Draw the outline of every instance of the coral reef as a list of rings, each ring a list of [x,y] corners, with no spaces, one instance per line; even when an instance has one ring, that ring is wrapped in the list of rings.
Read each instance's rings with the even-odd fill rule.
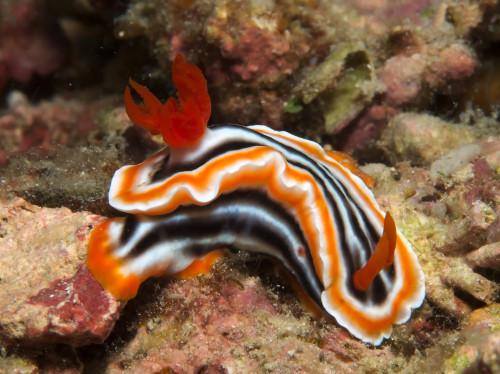
[[[500,370],[500,272],[500,137],[498,127],[499,73],[498,54],[500,6],[498,0],[367,0],[345,1],[314,0],[250,1],[204,0],[146,1],[80,0],[73,2],[24,0],[0,2],[0,130],[0,324],[0,372],[176,372],[394,372],[492,373]],[[90,229],[105,217],[117,215],[106,202],[110,177],[123,164],[139,162],[159,148],[158,140],[130,123],[123,108],[122,92],[129,76],[151,88],[160,98],[172,96],[171,62],[179,51],[206,74],[213,105],[212,122],[262,123],[319,141],[330,149],[347,151],[366,164],[363,169],[376,179],[374,192],[380,205],[394,216],[398,227],[414,246],[426,276],[427,299],[406,324],[395,327],[392,338],[377,348],[362,343],[321,312],[310,310],[297,298],[282,267],[267,260],[243,254],[221,260],[208,275],[188,280],[153,278],[141,287],[137,298],[124,305],[103,291],[83,265]]]
[[[499,144],[498,140],[485,140],[467,145],[475,151],[467,153],[461,145],[453,157],[445,155],[433,163],[430,169],[411,167],[406,163],[400,163],[394,171],[384,167],[372,168],[372,174],[377,180],[376,190],[380,189],[384,191],[378,198],[379,202],[389,208],[389,201],[393,212],[395,204],[402,219],[400,226],[405,235],[415,246],[417,251],[421,251],[419,258],[426,274],[427,299],[457,318],[463,318],[470,312],[470,306],[454,294],[454,290],[458,289],[483,303],[490,304],[494,303],[498,296],[498,285],[473,270],[485,266],[478,262],[474,249],[483,253],[492,251],[485,264],[495,259],[494,249],[483,247],[488,240],[499,240],[489,233],[495,229],[498,218],[497,202],[500,185],[491,173],[499,167],[498,158]],[[442,131],[435,137],[448,138],[446,132]],[[433,122],[429,122],[428,137],[433,127]],[[450,170],[453,166],[453,172],[445,172],[440,170]],[[465,258],[461,256],[470,252]],[[394,180],[396,174],[399,181]],[[452,127],[451,134],[456,130]],[[442,167],[436,168],[436,163]]]
[[[215,115],[218,121],[237,121],[241,123],[263,123],[277,127],[300,125],[301,116],[286,116],[286,105],[293,97],[298,98],[310,117],[317,117],[323,124],[322,136],[339,133],[370,104],[376,94],[388,106],[399,109],[403,106],[416,108],[444,91],[455,96],[462,92],[460,83],[472,76],[477,66],[476,54],[462,38],[481,22],[483,12],[493,5],[493,1],[459,3],[431,1],[411,2],[383,2],[280,1],[261,3],[198,0],[189,2],[174,2],[165,6],[154,1],[131,3],[125,14],[118,19],[117,27],[124,38],[137,35],[138,31],[150,40],[162,66],[166,67],[176,53],[182,52],[206,71],[216,100]]]
[[[257,278],[233,268],[232,259],[219,264],[208,277],[170,282],[156,296],[157,301],[150,309],[156,311],[137,322],[137,332],[127,346],[106,365],[106,372],[113,373],[169,371],[177,373],[206,371],[221,372],[291,372],[298,371],[322,373],[334,371],[350,373],[368,370],[376,362],[385,362],[386,367],[403,365],[401,359],[393,355],[387,347],[374,351],[348,335],[347,331],[333,325],[323,328],[306,314],[294,315],[292,310],[282,310],[278,297],[285,296],[269,293]]]

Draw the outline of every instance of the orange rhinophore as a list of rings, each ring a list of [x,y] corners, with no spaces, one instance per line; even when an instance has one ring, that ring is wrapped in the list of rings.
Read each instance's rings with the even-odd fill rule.
[[[394,259],[394,253],[396,246],[397,233],[395,224],[393,219],[389,212],[387,212],[384,222],[384,229],[383,234],[378,243],[376,248],[369,259],[365,266],[354,273],[353,281],[356,288],[361,291],[364,291],[368,289],[376,275],[379,274],[382,269],[392,264]]]

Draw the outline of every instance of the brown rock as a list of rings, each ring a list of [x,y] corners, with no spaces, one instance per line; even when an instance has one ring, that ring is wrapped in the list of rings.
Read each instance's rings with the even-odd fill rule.
[[[445,283],[453,287],[459,288],[481,301],[487,304],[491,304],[495,301],[499,288],[497,284],[474,272],[464,263],[460,260],[454,259],[448,261],[451,266],[447,269],[443,269],[443,273],[442,278]]]
[[[476,250],[469,253],[466,257],[466,261],[470,266],[475,267],[483,267],[495,269],[496,268],[500,268],[500,242],[496,242],[494,243],[485,245]]]
[[[471,313],[470,317],[463,328],[462,335],[462,340],[464,342],[444,364],[440,371],[443,373],[457,373],[457,372],[469,374],[476,373],[498,373],[500,369],[500,335],[499,331],[500,323],[499,315],[500,309],[500,304],[496,303],[486,307],[478,309]]]
[[[384,370],[392,365],[399,365],[402,361],[393,354],[387,346],[374,349],[350,335],[347,330],[336,325],[333,318],[325,317],[319,323],[302,309],[301,305],[284,294],[274,295],[264,288],[258,278],[240,273],[241,265],[228,258],[224,263],[216,266],[209,275],[192,279],[169,281],[152,299],[150,294],[140,293],[137,299],[131,301],[128,307],[136,305],[133,315],[140,319],[135,322],[137,330],[133,337],[119,352],[106,362],[101,362],[99,368],[104,373],[149,373],[153,372],[178,373],[258,373],[262,372],[285,373],[348,373],[365,372],[374,367]],[[142,314],[139,305],[149,305]],[[92,352],[89,356],[94,357],[100,353]],[[128,322],[127,330],[135,323]]]
[[[2,258],[0,265],[0,337],[8,341],[29,345],[43,343],[64,343],[77,346],[94,342],[101,342],[107,337],[119,315],[122,304],[102,289],[83,264],[87,248],[88,237],[92,228],[103,220],[102,217],[85,212],[73,213],[68,208],[49,209],[31,205],[22,199],[18,198],[0,205],[0,251]]]
[[[471,143],[472,141],[476,140],[477,135],[471,127],[450,123],[426,114],[412,113],[407,112],[396,115],[390,122],[388,126],[383,132],[381,138],[381,144],[387,153],[387,157],[394,163],[401,161],[411,160],[412,164],[427,165],[440,158],[442,154],[460,145]]]

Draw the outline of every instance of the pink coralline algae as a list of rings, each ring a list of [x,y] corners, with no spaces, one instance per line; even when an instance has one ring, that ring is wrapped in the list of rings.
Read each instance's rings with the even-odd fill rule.
[[[102,221],[102,217],[86,213],[72,213],[66,208],[51,209],[34,206],[21,199],[16,199],[10,202],[3,202],[0,207],[0,242],[2,285],[0,289],[0,338],[4,341],[29,345],[44,343],[63,343],[75,346],[92,343],[102,342],[110,333],[123,305],[102,289],[83,263],[90,231],[96,225]]]
[[[358,161],[362,161],[369,160],[373,154],[371,151],[376,147],[373,143],[373,139],[379,138],[382,131],[387,125],[388,119],[392,117],[396,113],[396,109],[385,105],[375,104],[368,108],[354,121],[353,125],[344,135],[343,141],[339,148],[340,151],[350,154],[354,154]]]
[[[271,293],[260,283],[259,278],[241,273],[228,259],[226,263],[217,265],[210,275],[193,279],[170,281],[150,302],[149,312],[142,319],[132,340],[108,363],[102,363],[101,369],[109,373],[145,373],[158,372],[181,373],[213,373],[284,372],[325,373],[331,372],[354,373],[367,370],[378,362],[398,364],[399,359],[393,355],[387,347],[374,350],[353,337],[344,329],[333,324],[323,329],[294,301],[296,310],[292,311],[278,296]],[[143,303],[132,300],[129,305]]]
[[[29,298],[26,304],[44,314],[49,324],[26,323],[26,338],[30,340],[28,344],[41,343],[64,343],[76,346],[102,342],[104,338],[108,336],[112,327],[118,316],[120,308],[115,300],[106,293],[92,275],[85,265],[81,263],[74,277],[59,279]]]
[[[361,13],[369,15],[375,12],[378,16],[386,19],[403,18],[409,17],[417,15],[426,8],[430,6],[433,0],[405,0],[401,1],[373,0],[354,0],[354,5]]]
[[[460,80],[471,76],[477,66],[477,62],[471,50],[463,45],[457,44],[443,49],[437,53],[437,58],[432,58],[428,55],[417,53],[408,56],[403,54],[393,57],[388,60],[380,71],[379,76],[380,80],[384,83],[387,89],[387,101],[389,105],[399,106],[404,104],[408,104],[417,99],[425,87],[430,87],[436,89],[440,87],[444,82]]]
[[[247,81],[258,79],[269,79],[273,76],[277,76],[281,74],[291,74],[298,66],[299,60],[292,56],[299,51],[293,51],[293,55],[291,55],[290,35],[286,32],[278,34],[269,30],[260,30],[256,28],[248,28],[242,30],[240,35],[235,39],[228,38],[223,43],[221,50],[222,56],[227,59],[235,62],[231,64],[230,69],[240,80]],[[308,48],[304,45],[301,52],[306,53]]]
[[[39,0],[17,0],[0,2],[0,93],[5,84],[10,78],[23,82],[28,82],[35,73],[44,76],[52,73],[62,65],[64,56],[64,51],[59,41],[53,36],[47,23],[48,14],[43,2]]]
[[[99,103],[86,105],[76,100],[64,100],[60,98],[49,102],[45,101],[33,106],[22,93],[15,91],[10,93],[8,101],[10,111],[0,117],[0,130],[2,134],[0,141],[0,166],[6,166],[10,157],[16,154],[24,152],[32,148],[37,147],[44,149],[50,149],[56,144],[75,146],[84,142],[89,131],[95,128],[94,117],[101,105]]]
[[[420,92],[422,81],[421,77],[426,66],[426,62],[424,57],[418,54],[411,56],[395,56],[387,61],[380,73],[380,79],[385,85],[387,89],[387,100],[389,104],[397,106],[414,100]]]
[[[430,64],[424,75],[424,82],[431,84],[435,82],[439,84],[449,80],[450,81],[454,81],[466,78],[472,76],[478,64],[478,62],[471,49],[461,44],[455,44],[444,48],[438,53],[436,61]]]
[[[428,35],[421,35],[409,30],[405,32],[400,32],[400,36],[405,34],[406,45],[400,52],[386,61],[378,73],[379,78],[386,87],[386,100],[389,105],[396,106],[414,104],[414,100],[425,100],[424,92],[443,91],[444,84],[452,84],[472,76],[478,64],[474,51],[469,47],[458,41],[453,44],[443,46],[439,43],[431,44]],[[443,22],[430,27],[439,27]]]
[[[480,5],[470,2],[423,0],[398,2],[382,0],[334,1],[270,1],[266,2],[207,0],[164,2],[153,0],[149,2],[132,2],[124,15],[118,18],[117,29],[122,38],[144,35],[149,39],[150,47],[158,58],[162,70],[169,71],[169,63],[178,52],[183,53],[206,73],[214,100],[213,118],[218,122],[262,123],[275,128],[296,128],[299,132],[323,136],[336,135],[362,124],[357,119],[375,103],[397,111],[407,107],[415,109],[431,102],[434,97],[456,95],[464,92],[463,84],[479,66],[473,46],[467,39],[473,29],[479,26],[491,1],[483,0]],[[377,134],[364,127],[355,131],[365,137],[376,138]],[[294,101],[302,108],[293,113],[286,111]],[[338,53],[344,46],[357,46],[341,57]],[[305,129],[304,122],[319,124],[313,130]],[[377,122],[379,129],[388,119]]]

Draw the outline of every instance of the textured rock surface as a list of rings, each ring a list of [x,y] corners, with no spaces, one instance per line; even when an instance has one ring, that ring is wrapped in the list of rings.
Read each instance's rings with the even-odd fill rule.
[[[85,210],[104,215],[112,215],[116,212],[108,206],[107,195],[111,178],[114,171],[125,164],[143,161],[148,155],[160,147],[146,130],[132,125],[122,108],[115,108],[118,102],[113,96],[98,100],[86,105],[81,100],[63,100],[60,96],[33,106],[22,93],[15,91],[9,97],[9,110],[5,113],[0,113],[0,130],[2,134],[0,141],[0,200],[18,196],[36,205],[48,207],[67,207],[73,210]]]
[[[0,171],[0,200],[20,195],[39,205],[112,215],[106,197],[112,172],[129,158],[138,163],[157,147],[153,139],[129,124],[120,98],[129,76],[148,86],[161,99],[174,94],[169,67],[177,51],[202,69],[209,83],[213,106],[212,123],[264,123],[352,152],[365,162],[384,161],[388,165],[369,165],[370,173],[378,180],[374,191],[383,209],[391,211],[400,229],[413,245],[425,272],[427,289],[426,302],[378,348],[359,343],[327,316],[308,314],[291,289],[282,267],[250,255],[222,260],[208,276],[190,280],[151,280],[142,285],[137,298],[127,304],[109,337],[100,344],[110,331],[122,306],[102,291],[83,264],[90,227],[102,219],[98,216],[61,209],[38,208],[20,200],[2,203],[0,225],[0,372],[38,373],[151,372],[262,372],[493,373],[499,370],[500,317],[498,308],[500,221],[500,150],[498,114],[500,71],[497,59],[499,0],[353,0],[296,0],[262,1],[194,0],[80,1],[7,0],[0,3],[0,91],[5,92],[0,120],[0,166],[9,165]],[[53,77],[39,77],[53,71],[61,62],[61,44],[54,43],[41,4],[49,4],[66,39],[64,66]],[[333,111],[326,100],[346,110],[335,121],[340,126],[324,126]],[[348,45],[357,47],[337,56],[334,49]]]
[[[392,118],[387,127],[382,133],[380,142],[391,162],[394,163],[406,160],[411,160],[413,165],[428,165],[439,158],[448,151],[458,146],[470,143],[479,137],[478,131],[473,127],[460,125],[449,123],[438,118],[426,114],[410,113],[402,113]]]
[[[31,345],[43,343],[64,343],[77,346],[94,342],[102,342],[109,334],[120,311],[122,305],[101,288],[83,264],[85,257],[90,229],[102,221],[102,217],[86,213],[73,213],[67,208],[54,209],[42,208],[30,204],[19,198],[9,202],[3,202],[0,208],[0,253],[2,257],[0,264],[1,283],[0,292],[0,335],[3,340]]]
[[[500,242],[496,242],[489,244],[485,245],[467,254],[466,261],[470,266],[475,267],[482,267],[487,268],[496,269],[500,268]]]
[[[442,373],[496,373],[500,371],[500,304],[494,304],[487,307],[475,310],[470,316],[464,326],[462,333],[462,338],[463,342],[449,359],[447,359],[442,368]]]
[[[499,146],[498,140],[490,139],[468,145],[475,150],[472,155],[461,159],[456,168],[448,174],[442,173],[439,185],[434,184],[431,171],[427,168],[411,167],[406,163],[400,163],[393,169],[374,165],[367,169],[378,180],[374,191],[382,208],[390,209],[397,220],[398,226],[412,243],[417,252],[426,277],[426,296],[429,301],[456,318],[461,319],[466,318],[471,311],[470,296],[483,303],[492,304],[497,300],[499,287],[494,274],[481,272],[485,264],[479,261],[477,253],[489,254],[485,262],[494,261],[495,255],[494,243],[489,247],[482,247],[491,240],[495,241],[499,211],[498,207],[500,188],[500,182],[495,176],[500,165],[498,155]],[[441,136],[437,133],[428,132],[430,142]],[[454,157],[449,162],[455,165],[458,158]],[[438,148],[433,148],[437,153]]]
[[[331,323],[331,319],[316,319],[302,309],[289,290],[272,293],[262,285],[258,278],[241,272],[241,264],[230,259],[219,265],[208,276],[187,280],[172,280],[162,284],[162,289],[153,291],[147,285],[142,291],[149,291],[129,303],[124,312],[126,319],[128,313],[134,316],[127,326],[136,332],[131,340],[114,354],[108,363],[94,359],[100,356],[95,352],[87,354],[95,360],[86,363],[89,369],[110,373],[144,373],[161,372],[184,373],[209,372],[217,373],[282,372],[328,373],[333,371],[347,373],[363,372],[376,365],[400,367],[403,363],[401,359],[392,354],[388,346],[377,349],[373,349],[354,338],[344,329]],[[117,343],[109,341],[110,347]],[[115,336],[115,342],[121,339]]]

